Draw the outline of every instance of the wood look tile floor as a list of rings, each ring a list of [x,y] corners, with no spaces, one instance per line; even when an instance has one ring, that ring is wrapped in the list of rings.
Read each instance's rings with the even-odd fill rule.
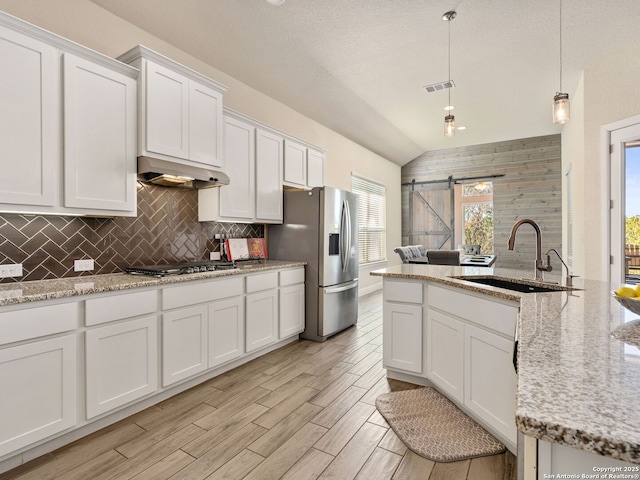
[[[386,379],[382,363],[382,294],[379,292],[360,298],[358,324],[323,343],[302,340],[281,348],[20,467],[0,475],[0,480],[16,479],[27,480],[61,479],[70,480],[253,479],[257,480],[278,479],[303,480],[307,479],[498,480],[515,480],[516,460],[510,453],[451,463],[435,463],[414,454],[403,445],[374,406],[376,397],[382,393],[416,387],[409,384]]]

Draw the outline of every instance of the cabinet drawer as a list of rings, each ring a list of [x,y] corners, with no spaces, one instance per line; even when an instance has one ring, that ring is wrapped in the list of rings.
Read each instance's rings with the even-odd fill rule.
[[[305,268],[300,268],[292,270],[287,270],[279,272],[279,284],[282,288],[282,286],[292,285],[302,283],[304,283],[305,279]]]
[[[243,294],[243,276],[234,277],[208,281],[200,283],[189,283],[181,286],[162,288],[162,309],[164,310],[202,303],[218,300]]]
[[[16,342],[76,329],[78,321],[78,313],[77,302],[69,303],[33,308],[29,308],[7,312],[0,313],[0,345]]]
[[[508,305],[485,298],[473,296],[468,291],[445,288],[430,284],[428,299],[429,306],[454,315],[511,337],[514,337],[519,307],[515,305]]]
[[[246,292],[249,293],[265,290],[277,287],[278,283],[278,272],[270,272],[261,274],[247,276],[246,281]]]
[[[85,318],[86,326],[96,325],[106,323],[111,321],[143,315],[155,312],[157,304],[157,299],[156,290],[150,290],[141,292],[125,293],[86,300],[86,316]]]
[[[386,301],[391,301],[411,303],[422,304],[423,302],[423,283],[414,281],[413,282],[401,281],[389,279],[384,279],[384,293]]]

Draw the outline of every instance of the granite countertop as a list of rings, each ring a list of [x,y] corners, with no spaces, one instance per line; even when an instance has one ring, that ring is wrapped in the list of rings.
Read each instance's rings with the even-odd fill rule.
[[[296,261],[262,260],[240,265],[237,269],[169,276],[161,278],[123,273],[96,275],[37,281],[20,282],[0,285],[0,306],[12,305],[30,302],[63,298],[81,295],[163,285],[244,274],[306,265],[306,262]]]
[[[461,275],[493,275],[509,278],[532,278],[534,272],[493,268],[476,268],[404,264],[372,272],[376,276],[424,280],[441,283],[510,300],[520,301],[518,362],[519,366],[516,405],[516,424],[519,430],[532,437],[581,449],[628,462],[640,463],[640,357],[637,316],[621,307],[611,296],[611,286],[606,282],[575,279],[577,290],[546,293],[520,293],[449,278]]]

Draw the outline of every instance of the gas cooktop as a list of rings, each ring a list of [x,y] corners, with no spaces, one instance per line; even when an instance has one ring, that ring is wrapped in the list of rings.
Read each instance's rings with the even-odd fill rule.
[[[217,261],[203,261],[199,262],[193,262],[159,265],[146,265],[126,267],[125,272],[133,274],[161,277],[188,274],[221,270],[228,270],[237,268],[233,262]]]

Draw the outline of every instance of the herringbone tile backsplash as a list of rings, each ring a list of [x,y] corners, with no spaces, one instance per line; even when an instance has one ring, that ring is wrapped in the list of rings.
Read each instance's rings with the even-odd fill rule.
[[[132,265],[173,263],[178,262],[208,260],[209,251],[219,250],[219,242],[213,238],[216,233],[237,237],[264,237],[264,226],[260,225],[202,222],[197,221],[197,194],[195,190],[162,187],[138,183],[138,216],[134,218],[118,218],[108,219],[56,216],[0,214],[0,264],[13,263],[23,263],[23,277],[0,279],[2,283],[121,272],[126,267]],[[73,272],[74,260],[92,258],[96,261],[93,272]]]

